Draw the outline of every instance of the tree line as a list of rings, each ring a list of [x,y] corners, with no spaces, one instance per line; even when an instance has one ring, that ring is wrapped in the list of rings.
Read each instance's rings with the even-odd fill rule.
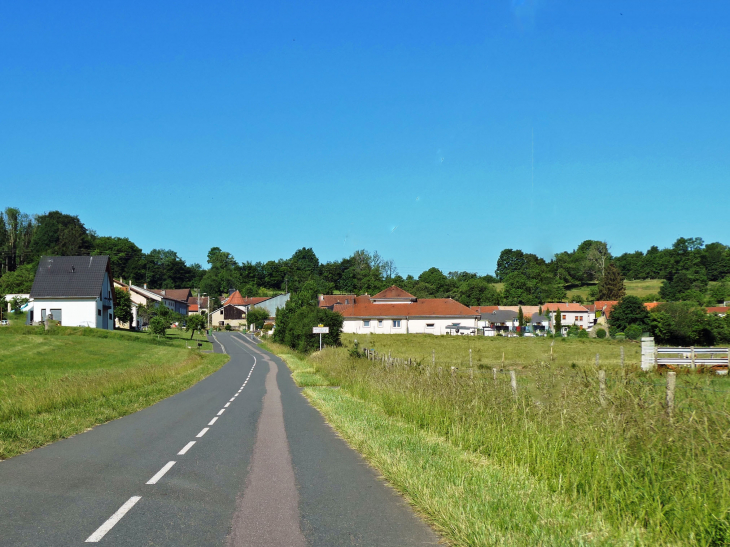
[[[154,249],[146,253],[126,237],[100,236],[85,226],[79,217],[54,211],[34,216],[8,206],[0,215],[0,293],[22,293],[30,290],[38,261],[42,255],[109,255],[114,278],[159,289],[188,288],[198,289],[215,299],[237,289],[245,296],[270,295],[285,291],[298,292],[310,281],[319,293],[374,294],[394,284],[420,298],[452,298],[466,305],[538,305],[546,302],[579,301],[584,300],[570,290],[589,285],[589,300],[618,300],[625,294],[624,279],[663,279],[659,293],[648,297],[655,300],[693,302],[699,305],[714,305],[730,297],[730,247],[719,242],[706,244],[699,238],[679,238],[670,248],[660,249],[654,246],[648,250],[613,256],[606,241],[584,240],[575,250],[561,252],[548,259],[516,249],[505,249],[500,253],[493,276],[463,271],[443,271],[433,266],[417,276],[401,276],[393,260],[382,257],[379,253],[360,250],[340,260],[321,262],[312,248],[300,248],[288,258],[263,262],[239,261],[229,252],[215,246],[207,253],[207,265],[188,264],[171,249]]]

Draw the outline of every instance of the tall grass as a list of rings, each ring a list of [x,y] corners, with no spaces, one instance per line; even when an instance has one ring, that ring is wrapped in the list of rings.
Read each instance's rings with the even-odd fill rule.
[[[728,545],[730,539],[730,380],[707,375],[683,374],[678,376],[676,406],[670,420],[665,405],[665,383],[662,375],[643,373],[629,358],[622,370],[617,360],[600,360],[608,372],[606,406],[599,401],[598,370],[594,364],[595,352],[612,347],[600,341],[556,343],[563,356],[551,362],[547,342],[509,340],[514,352],[532,352],[534,358],[505,368],[518,368],[518,397],[514,398],[507,373],[501,372],[494,381],[490,364],[501,369],[501,351],[484,356],[472,379],[467,371],[469,357],[447,361],[460,369],[452,376],[449,366],[430,366],[431,345],[442,342],[433,339],[392,336],[370,341],[376,345],[408,348],[423,346],[416,366],[391,366],[350,356],[344,347],[315,353],[310,359],[318,373],[357,398],[380,408],[388,415],[448,441],[452,445],[504,468],[527,472],[554,494],[596,510],[615,528],[643,530],[644,544]],[[403,350],[399,357],[409,357]],[[496,342],[492,349],[503,347]]]

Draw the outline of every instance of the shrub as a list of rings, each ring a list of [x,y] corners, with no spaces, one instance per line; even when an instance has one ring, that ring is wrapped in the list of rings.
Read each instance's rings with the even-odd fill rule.
[[[229,324],[225,324],[225,327],[224,327],[226,331],[230,331],[231,329],[231,325]]]
[[[596,330],[596,337],[600,339],[605,339],[607,335],[606,330],[601,328],[600,328]]]
[[[577,325],[573,324],[568,327],[567,334],[568,337],[578,336],[580,331],[579,327]]]
[[[149,324],[149,330],[154,334],[165,336],[166,331],[169,327],[169,321],[162,316],[158,315],[151,318]]]
[[[626,337],[631,340],[638,340],[642,336],[643,330],[641,326],[635,324],[627,327],[624,333]]]
[[[589,336],[588,332],[584,329],[580,329],[582,330],[579,330],[578,335],[577,333],[578,338],[588,338]]]

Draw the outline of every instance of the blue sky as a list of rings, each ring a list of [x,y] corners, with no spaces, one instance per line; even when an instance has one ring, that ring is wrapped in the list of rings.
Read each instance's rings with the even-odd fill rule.
[[[728,204],[730,189],[730,2],[503,0],[465,1],[271,2],[5,2],[0,12],[0,202],[33,214],[55,209],[77,215],[100,235],[127,236],[144,249],[171,248],[187,261],[204,263],[209,247],[219,246],[241,260],[285,259],[302,246],[312,247],[322,261],[339,259],[362,247],[393,259],[402,275],[419,273],[429,267],[490,273],[502,248],[518,248],[544,256],[574,248],[584,239],[607,239],[614,253],[670,245],[679,235],[729,243]]]

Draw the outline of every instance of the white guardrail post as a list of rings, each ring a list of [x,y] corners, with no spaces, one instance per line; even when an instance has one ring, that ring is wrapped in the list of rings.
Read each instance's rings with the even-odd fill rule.
[[[649,371],[655,368],[656,364],[655,355],[655,346],[653,337],[641,337],[641,367],[643,371]]]

